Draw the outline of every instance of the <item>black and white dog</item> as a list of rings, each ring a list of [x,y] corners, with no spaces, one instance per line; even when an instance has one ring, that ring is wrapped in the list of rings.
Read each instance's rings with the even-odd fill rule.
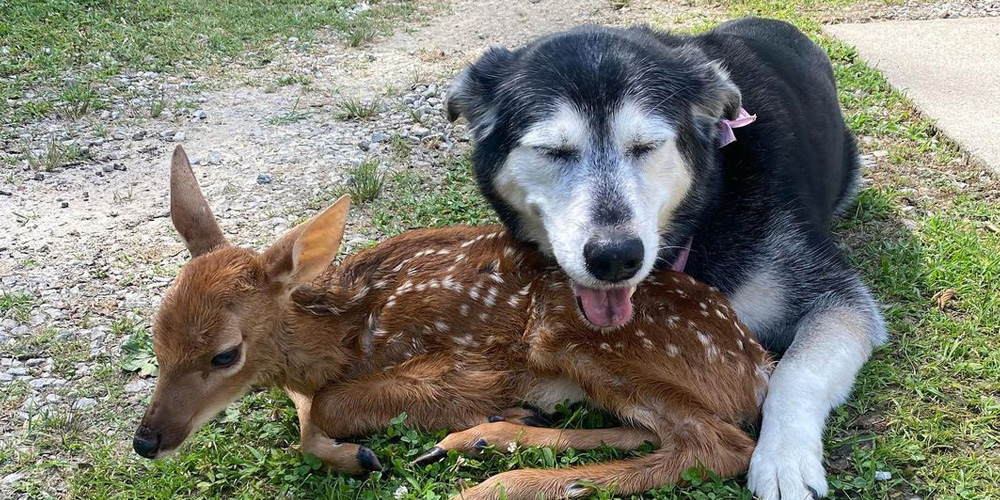
[[[596,327],[612,328],[629,320],[634,287],[656,267],[684,264],[688,273],[721,289],[733,301],[739,316],[771,350],[784,354],[771,380],[759,441],[748,477],[749,486],[760,498],[794,500],[827,494],[821,437],[828,412],[847,398],[857,371],[887,335],[879,309],[866,287],[848,265],[830,237],[832,220],[850,204],[860,177],[855,145],[840,112],[831,65],[824,52],[793,26],[779,21],[750,18],[728,22],[701,36],[675,36],[645,28],[622,29],[585,27],[543,38],[515,51],[493,47],[456,79],[446,100],[450,118],[466,117],[475,142],[473,161],[479,186],[507,226],[522,239],[538,243],[574,281],[582,314]],[[735,132],[736,141],[721,147],[720,137],[745,108],[757,121]]]

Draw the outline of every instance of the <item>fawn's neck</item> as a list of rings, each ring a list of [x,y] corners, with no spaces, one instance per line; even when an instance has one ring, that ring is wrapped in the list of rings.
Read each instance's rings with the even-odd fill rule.
[[[364,297],[356,297],[357,291],[354,286],[345,286],[337,283],[337,273],[330,273],[326,276],[293,292],[286,302],[281,316],[274,328],[276,333],[273,338],[274,359],[280,360],[272,370],[263,377],[273,383],[307,392],[315,391],[331,382],[343,379],[350,374],[366,355],[356,341],[371,305]]]

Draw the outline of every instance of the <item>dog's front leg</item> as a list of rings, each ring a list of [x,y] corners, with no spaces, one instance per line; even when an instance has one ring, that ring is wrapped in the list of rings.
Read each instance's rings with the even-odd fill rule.
[[[844,402],[849,394],[856,375],[875,347],[885,340],[884,325],[873,301],[866,292],[858,300],[829,296],[822,298],[798,324],[795,339],[774,371],[763,407],[763,421],[758,444],[752,458],[748,475],[748,486],[761,500],[799,500],[826,496],[828,489],[824,470],[822,437],[826,418],[830,410]]]

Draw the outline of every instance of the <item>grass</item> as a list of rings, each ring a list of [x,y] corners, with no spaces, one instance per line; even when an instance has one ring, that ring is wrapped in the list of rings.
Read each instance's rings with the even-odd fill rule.
[[[376,159],[368,158],[356,166],[352,167],[349,171],[350,179],[348,182],[347,193],[351,195],[353,201],[360,203],[364,203],[374,201],[382,191],[385,179],[383,174],[379,169],[379,163]]]
[[[71,117],[81,116],[109,99],[107,81],[124,71],[149,71],[183,73],[192,67],[234,60],[254,64],[253,57],[243,60],[248,54],[265,51],[268,43],[294,35],[303,43],[310,42],[316,28],[327,28],[346,37],[351,46],[360,45],[391,29],[393,20],[414,13],[414,0],[374,1],[371,9],[352,14],[353,0],[232,0],[222,2],[134,0],[79,1],[71,0],[9,0],[0,3],[0,43],[7,51],[0,59],[0,123],[5,125],[21,123],[55,113]],[[64,81],[75,82],[66,87]]]
[[[76,144],[63,145],[54,139],[50,139],[43,150],[39,152],[26,151],[25,155],[30,168],[37,171],[51,172],[61,167],[65,167],[79,164],[88,159],[88,155]]]
[[[354,97],[345,97],[338,103],[339,119],[346,120],[365,119],[373,117],[378,114],[381,104],[380,100],[376,99],[367,100],[367,101]]]
[[[12,318],[19,322],[27,322],[33,309],[36,301],[32,295],[25,293],[18,293],[0,292],[0,318]]]

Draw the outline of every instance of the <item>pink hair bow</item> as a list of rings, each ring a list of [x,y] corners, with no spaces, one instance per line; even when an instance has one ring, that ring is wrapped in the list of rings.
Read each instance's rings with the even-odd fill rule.
[[[731,120],[722,118],[719,122],[720,135],[719,136],[719,147],[721,148],[737,140],[732,129],[744,127],[752,123],[756,120],[756,115],[749,114],[745,109],[741,107],[736,118]]]

